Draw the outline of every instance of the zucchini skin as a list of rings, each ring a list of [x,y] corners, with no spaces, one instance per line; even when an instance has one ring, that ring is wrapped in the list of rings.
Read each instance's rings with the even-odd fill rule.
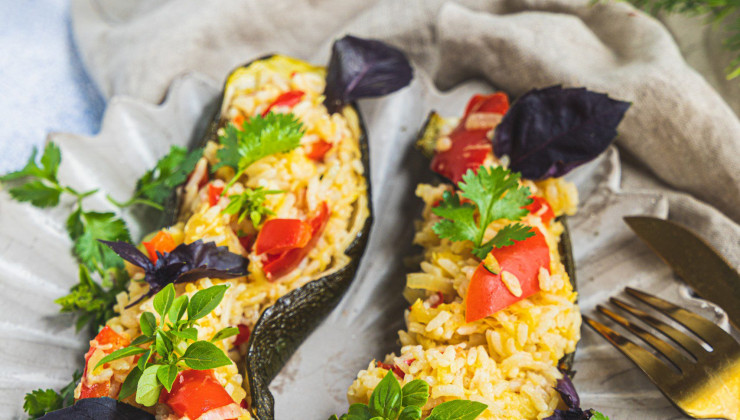
[[[361,229],[344,252],[350,257],[348,263],[340,269],[291,291],[279,299],[262,313],[250,335],[247,354],[244,363],[246,370],[245,381],[251,397],[251,411],[257,420],[271,420],[275,418],[274,409],[274,398],[269,390],[270,383],[301,344],[338,304],[354,278],[367,245],[373,220],[368,138],[364,121],[355,103],[346,106],[351,106],[357,114],[360,134],[359,145],[367,190],[368,215]],[[204,146],[210,141],[218,142],[218,129],[226,125],[227,121],[221,117],[222,112],[221,108],[229,77],[238,69],[247,67],[256,62],[268,59],[275,55],[270,54],[248,62],[230,72],[221,94],[217,100],[214,111],[209,105],[205,115],[212,115],[203,135],[198,141],[192,142],[191,149]],[[171,197],[165,211],[165,220],[172,224],[177,221],[182,197],[182,186]]]

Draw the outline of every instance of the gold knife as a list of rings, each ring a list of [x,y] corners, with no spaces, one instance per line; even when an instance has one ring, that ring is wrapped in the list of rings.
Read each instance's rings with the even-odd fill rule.
[[[688,229],[674,222],[651,217],[639,216],[623,218],[629,227],[657,254],[669,265],[678,276],[692,287],[701,297],[718,305],[728,314],[730,321],[736,328],[740,329],[740,273],[734,268],[714,249],[704,240]]]

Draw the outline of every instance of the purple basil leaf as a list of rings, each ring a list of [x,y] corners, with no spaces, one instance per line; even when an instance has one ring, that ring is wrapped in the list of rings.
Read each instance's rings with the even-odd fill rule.
[[[508,155],[510,159],[510,169],[522,173],[524,178],[535,180],[561,176],[578,166],[593,159],[601,153],[610,145],[617,133],[616,129],[631,103],[612,99],[605,94],[588,91],[584,88],[571,88],[563,89],[560,85],[546,88],[532,90],[521,96],[512,106],[496,129],[493,138],[493,148],[497,157]]]
[[[579,408],[573,408],[566,410],[562,410],[556,409],[552,415],[542,420],[587,420],[591,418],[591,414],[589,410],[584,411]]]
[[[555,388],[558,392],[566,405],[570,408],[580,408],[580,399],[570,377],[567,372],[563,372],[563,378],[558,380]]]
[[[135,407],[107,397],[99,398],[87,398],[77,401],[74,405],[48,413],[40,418],[44,420],[154,420],[155,418],[152,414]]]
[[[109,247],[123,259],[147,271],[153,268],[154,266],[148,257],[140,251],[133,245],[127,242],[118,241],[118,242],[98,240]]]
[[[327,73],[324,104],[331,113],[340,111],[344,105],[361,98],[378,97],[398,90],[408,85],[411,81],[413,72],[411,66],[403,52],[380,41],[363,39],[348,35],[334,43]]]

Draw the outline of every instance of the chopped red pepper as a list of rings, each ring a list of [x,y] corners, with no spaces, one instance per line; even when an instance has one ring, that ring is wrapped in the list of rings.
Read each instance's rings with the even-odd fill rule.
[[[241,130],[243,126],[245,119],[245,118],[240,114],[233,118],[231,122],[238,128]]]
[[[533,214],[537,214],[544,207],[545,209],[540,216],[544,224],[547,225],[555,216],[551,206],[549,204],[545,198],[531,194],[530,198],[534,201],[528,205],[524,207],[528,210]]]
[[[508,97],[502,93],[496,93],[489,95],[474,95],[467,105],[465,115],[458,125],[449,136],[451,144],[449,149],[437,152],[431,161],[431,169],[452,181],[456,184],[462,180],[462,175],[471,169],[476,170],[483,164],[487,156],[493,152],[491,141],[487,136],[489,129],[467,130],[465,124],[467,118],[471,113],[483,112],[504,114],[508,109]]]
[[[332,143],[327,142],[322,139],[318,140],[306,146],[306,156],[314,160],[318,161],[322,161],[326,153],[333,147]]]
[[[431,308],[436,308],[440,305],[444,303],[444,297],[442,293],[438,291],[436,294],[438,299],[432,306],[431,304]]]
[[[378,367],[388,370],[393,371],[398,377],[403,378],[404,378],[405,374],[401,368],[396,365],[392,365],[381,362],[377,362]]]
[[[143,243],[149,255],[150,260],[154,263],[156,263],[158,259],[157,251],[162,254],[172,251],[176,246],[175,242],[171,235],[167,231],[161,230],[149,241]]]
[[[516,242],[512,245],[500,248],[494,248],[491,252],[498,262],[501,270],[499,274],[493,274],[485,267],[483,262],[478,266],[471,279],[466,298],[466,322],[472,322],[484,318],[514,303],[529,297],[540,290],[538,277],[540,268],[544,267],[549,270],[550,258],[549,248],[543,234],[538,229],[534,228],[535,235],[524,240]],[[501,279],[501,274],[505,271],[511,273],[518,279],[523,293],[519,296],[514,296]]]
[[[211,207],[216,205],[219,201],[224,189],[224,186],[216,186],[213,184],[208,184],[208,194],[209,204]]]
[[[128,346],[129,340],[117,333],[109,326],[105,326],[91,342],[91,346],[89,350],[85,355],[85,365],[81,382],[80,399],[89,398],[108,397],[111,385],[110,380],[93,384],[87,384],[87,376],[89,365],[89,358],[102,346],[112,345],[109,349],[102,350],[104,353],[109,354],[118,349]]]
[[[191,419],[196,419],[208,411],[234,403],[232,398],[215,378],[211,370],[184,370],[178,374],[170,392],[163,389],[161,393],[160,400],[169,406],[172,411],[179,417],[186,416]]]
[[[251,333],[250,329],[247,325],[241,324],[237,326],[239,332],[235,339],[234,346],[238,346],[248,341]]]
[[[282,94],[265,109],[262,113],[262,117],[265,117],[271,110],[274,107],[280,106],[281,107],[290,107],[294,106],[300,102],[304,95],[304,92],[299,90],[289,91]]]
[[[242,246],[247,252],[251,252],[255,237],[254,235],[244,235],[239,237],[239,241]]]
[[[318,241],[325,226],[329,218],[330,213],[327,204],[324,202],[319,206],[317,214],[310,219],[308,223],[311,227],[311,238],[307,244],[301,248],[296,248],[275,256],[269,255],[263,267],[264,272],[269,280],[273,281],[296,268]]]
[[[257,237],[255,245],[255,251],[258,256],[265,253],[274,255],[281,254],[292,249],[304,247],[310,240],[312,235],[312,228],[310,224],[298,219],[271,219],[265,222]]]

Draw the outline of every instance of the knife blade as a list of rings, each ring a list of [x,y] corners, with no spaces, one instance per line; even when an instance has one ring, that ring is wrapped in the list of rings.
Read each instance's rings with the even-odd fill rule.
[[[639,216],[623,217],[629,227],[660,257],[670,266],[677,275],[694,289],[699,296],[720,306],[727,314],[734,327],[740,329],[740,273],[734,268],[713,248],[704,240],[688,229],[674,222],[651,217]]]

